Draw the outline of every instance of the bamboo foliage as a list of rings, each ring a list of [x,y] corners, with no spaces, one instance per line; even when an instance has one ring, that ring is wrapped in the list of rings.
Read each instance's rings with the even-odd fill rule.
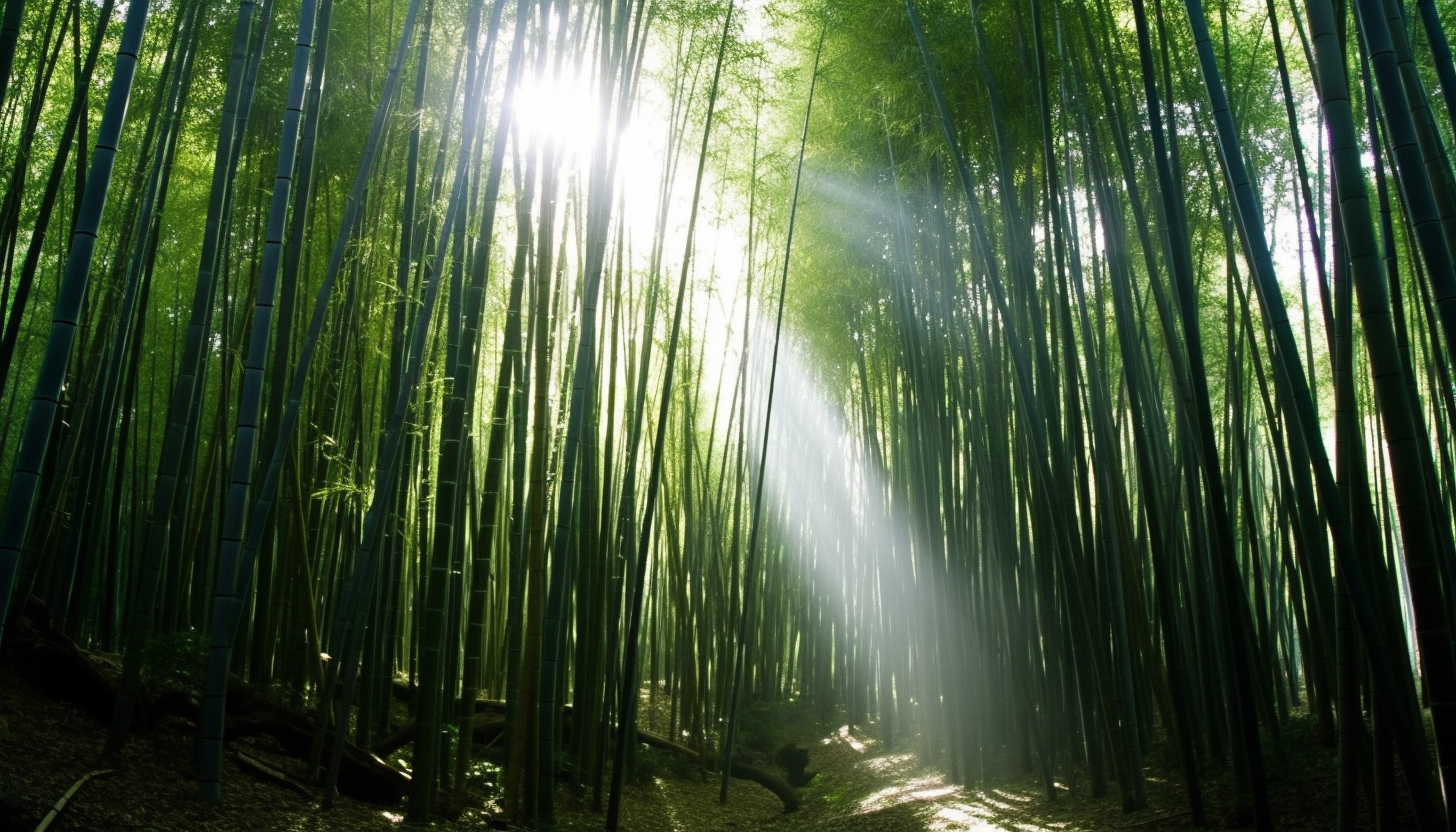
[[[0,525],[0,625],[0,640],[16,587],[16,578],[30,525],[66,375],[71,360],[105,206],[150,7],[145,0],[129,5],[106,103],[105,114],[92,155],[82,202],[79,208],[40,372],[24,423]]]
[[[1456,471],[1449,452],[1456,190],[1446,147],[1454,112],[1430,98],[1456,81],[1438,2],[1400,3],[1254,5],[1144,2],[689,3],[435,0],[397,6],[186,2],[155,9],[154,42],[142,45],[143,3],[131,3],[118,36],[111,4],[8,0],[0,20],[0,299],[0,455],[14,467],[0,534],[4,627],[44,605],[79,644],[126,653],[108,751],[114,758],[152,681],[146,656],[170,643],[196,653],[203,702],[202,792],[219,800],[230,687],[251,683],[315,714],[312,773],[331,795],[351,741],[411,771],[410,818],[425,823],[495,793],[514,822],[559,823],[558,784],[575,780],[616,828],[644,733],[671,735],[722,781],[761,765],[765,714],[789,712],[941,768],[952,781],[984,788],[1029,771],[1052,801],[1067,783],[1141,812],[1169,745],[1194,823],[1228,813],[1273,829],[1264,766],[1313,724],[1316,741],[1339,746],[1338,826],[1394,826],[1407,804],[1424,830],[1450,826]],[[133,77],[140,141],[118,142]],[[67,218],[75,232],[67,251],[53,228]],[[109,78],[99,54],[123,46]]]

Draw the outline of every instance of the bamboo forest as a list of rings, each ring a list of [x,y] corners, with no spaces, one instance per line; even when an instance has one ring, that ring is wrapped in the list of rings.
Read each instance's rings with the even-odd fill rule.
[[[1082,830],[1228,828],[1447,832],[1456,828],[1456,81],[1448,0],[14,0],[0,0],[0,830],[478,829],[551,830]]]

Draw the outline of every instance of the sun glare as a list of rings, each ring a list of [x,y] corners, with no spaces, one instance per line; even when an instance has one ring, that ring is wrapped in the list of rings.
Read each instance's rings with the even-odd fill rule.
[[[603,102],[598,80],[590,69],[564,68],[560,72],[523,77],[511,105],[517,134],[525,145],[555,148],[555,163],[564,175],[585,174],[590,167],[602,127],[621,132],[608,140],[614,165],[615,188],[621,188],[613,212],[624,211],[628,235],[641,240],[656,234],[655,221],[660,196],[657,183],[662,174],[667,134],[667,114],[655,89],[645,88],[627,113],[614,113],[611,102]]]
[[[584,159],[592,150],[600,125],[600,107],[598,91],[585,74],[562,74],[547,78],[524,78],[514,101],[514,116],[523,137],[533,142],[550,143],[566,154]]]

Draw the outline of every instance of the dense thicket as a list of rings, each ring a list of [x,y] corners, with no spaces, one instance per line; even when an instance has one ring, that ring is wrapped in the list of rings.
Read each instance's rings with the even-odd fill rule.
[[[727,770],[746,703],[799,699],[973,785],[1035,768],[1048,792],[1071,769],[1132,812],[1146,804],[1146,754],[1156,741],[1175,749],[1194,822],[1208,818],[1201,784],[1211,765],[1231,770],[1239,813],[1270,829],[1263,765],[1298,710],[1340,751],[1340,828],[1393,828],[1405,806],[1423,830],[1449,829],[1456,782],[1455,532],[1456,183],[1449,156],[1456,116],[1445,3],[1390,0],[1166,4],[1160,0],[779,4],[650,0],[299,0],[104,2],[5,0],[0,20],[0,458],[11,472],[0,519],[0,629],[37,595],[79,644],[125,654],[108,755],[122,747],[155,645],[176,645],[197,664],[202,795],[218,801],[229,677],[273,687],[317,714],[312,766],[326,788],[337,782],[346,737],[368,748],[399,728],[391,699],[410,690],[414,819],[463,806],[480,699],[505,700],[507,750],[500,800],[515,819],[550,824],[561,778],[587,783],[612,827],[641,701],[668,702],[666,734]]]

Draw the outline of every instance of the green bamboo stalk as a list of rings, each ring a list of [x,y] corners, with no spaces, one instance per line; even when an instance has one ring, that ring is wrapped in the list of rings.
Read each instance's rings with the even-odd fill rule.
[[[220,551],[215,581],[210,649],[204,688],[199,780],[205,800],[215,802],[221,799],[218,784],[221,770],[223,727],[232,650],[243,616],[246,597],[241,590],[251,585],[254,559],[241,557],[264,400],[264,387],[291,190],[297,158],[318,6],[317,0],[305,0],[301,7],[288,92],[268,214],[261,269],[258,282],[238,404]]]
[[[638,706],[638,643],[641,633],[644,590],[652,540],[653,521],[661,475],[677,352],[692,260],[696,223],[709,142],[718,100],[719,87],[736,0],[729,0],[719,41],[698,159],[698,166],[690,209],[683,257],[663,373],[662,390],[633,574],[634,584],[628,591],[627,629],[623,651],[616,745],[606,821],[607,831],[616,832],[620,818],[622,789],[629,739],[634,731]]]
[[[84,200],[80,205],[44,355],[17,452],[0,525],[0,640],[3,640],[5,622],[29,528],[74,343],[90,275],[90,270],[128,105],[150,7],[149,0],[132,0],[127,12],[105,108],[88,171]]]

